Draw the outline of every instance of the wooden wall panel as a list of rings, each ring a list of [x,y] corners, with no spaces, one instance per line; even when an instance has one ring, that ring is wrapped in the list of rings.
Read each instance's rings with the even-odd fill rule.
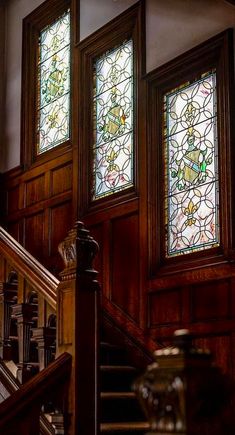
[[[16,168],[8,173],[4,174],[4,189],[7,193],[8,200],[6,210],[7,226],[10,233],[21,243],[40,261],[53,272],[57,273],[64,267],[57,251],[58,245],[67,234],[68,230],[73,226],[72,187],[72,165],[71,158],[72,154],[71,151],[48,162],[35,165],[28,170],[24,171],[20,168]]]
[[[209,349],[212,353],[214,357],[216,364],[222,368],[224,372],[230,373],[232,374],[233,363],[231,350],[232,346],[232,342],[231,338],[229,334],[220,334],[220,335],[204,337],[197,338],[195,341],[196,346],[203,349]]]
[[[8,225],[8,230],[11,235],[19,242],[21,242],[20,231],[20,222],[16,221],[18,222],[10,222]]]
[[[26,192],[25,193],[26,207],[45,199],[45,178],[44,173],[36,178],[30,179],[30,180],[26,182],[25,187]]]
[[[235,376],[235,352],[233,351],[235,331],[235,318],[234,307],[235,297],[233,294],[234,278],[228,277],[229,278],[210,281],[201,282],[192,286],[176,287],[160,290],[155,290],[151,289],[148,294],[149,302],[148,306],[149,324],[149,333],[152,338],[164,346],[171,344],[171,338],[175,329],[188,328],[195,338],[195,344],[200,347],[210,349],[214,355],[216,364],[220,366],[223,370]]]
[[[230,280],[222,280],[215,282],[209,282],[192,287],[192,297],[191,302],[192,312],[192,321],[197,321],[217,319],[224,319],[229,316],[230,310]]]
[[[111,300],[114,303],[137,322],[139,318],[139,257],[138,234],[138,227],[139,223],[137,214],[121,217],[112,221],[112,242],[110,255],[111,257]]]
[[[53,169],[51,172],[51,190],[52,196],[71,190],[72,186],[72,164],[69,163],[61,167]]]
[[[7,195],[7,202],[8,212],[9,214],[13,213],[17,211],[19,207],[19,185],[18,185],[8,190]]]
[[[50,233],[51,231],[50,238],[51,243],[50,250],[50,255],[55,255],[58,251],[57,249],[58,245],[67,235],[68,230],[72,228],[71,209],[71,202],[69,201],[51,208],[50,213],[51,213],[50,220]]]
[[[159,291],[155,293],[150,293],[149,296],[148,311],[149,309],[149,324],[150,328],[154,326],[173,325],[173,323],[177,327],[180,323],[182,319],[182,300],[181,289],[176,289]]]
[[[34,215],[29,216],[24,219],[24,240],[25,248],[34,256],[40,261],[45,262],[43,261],[47,247],[47,241],[45,240],[44,225],[44,212],[40,212]]]

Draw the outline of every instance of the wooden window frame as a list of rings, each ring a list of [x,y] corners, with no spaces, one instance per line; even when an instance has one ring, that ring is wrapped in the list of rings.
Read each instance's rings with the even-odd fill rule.
[[[229,29],[203,43],[147,75],[147,95],[149,120],[148,127],[148,145],[149,149],[148,160],[149,171],[148,176],[148,205],[149,272],[150,278],[170,275],[216,264],[229,262],[234,256],[235,229],[232,220],[234,213],[234,193],[232,175],[234,171],[234,152],[231,146],[233,133],[231,119],[233,100],[233,30]],[[165,94],[186,82],[195,80],[208,71],[216,69],[217,87],[218,119],[217,123],[218,131],[218,148],[219,192],[220,204],[219,208],[220,224],[220,246],[168,258],[164,253],[165,236],[164,211],[164,186],[162,182],[164,150],[160,147],[163,142],[163,118],[162,101]]]
[[[79,138],[78,173],[78,196],[79,200],[78,211],[79,216],[95,211],[119,204],[138,197],[138,135],[139,115],[138,98],[140,91],[140,80],[144,73],[145,69],[145,51],[144,47],[145,35],[145,2],[141,0],[87,38],[79,44],[79,57],[78,59],[79,71]],[[91,194],[92,188],[92,167],[93,161],[92,157],[93,133],[93,69],[94,61],[106,52],[116,47],[128,39],[133,39],[134,73],[134,126],[133,141],[134,163],[134,175],[133,186],[98,199],[92,200]]]
[[[37,92],[38,80],[37,76],[38,72],[38,67],[37,62],[39,46],[38,40],[41,32],[45,27],[50,25],[71,7],[70,0],[47,0],[38,7],[23,20],[22,77],[21,119],[21,164],[26,170],[32,165],[41,164],[59,156],[71,148],[71,126],[70,129],[70,139],[38,155],[36,150],[37,144]],[[71,76],[73,71],[71,67],[70,80],[70,86],[72,82]],[[70,93],[70,103],[71,101],[71,91]],[[70,114],[71,112],[71,102],[70,104]],[[70,120],[70,126],[72,125]]]

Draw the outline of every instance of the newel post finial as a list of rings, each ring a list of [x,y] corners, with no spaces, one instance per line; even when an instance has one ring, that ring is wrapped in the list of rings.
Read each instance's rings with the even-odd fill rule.
[[[95,272],[93,269],[93,261],[99,249],[98,243],[96,242],[90,234],[89,230],[85,229],[84,225],[81,221],[77,221],[74,226],[69,232],[68,235],[63,242],[60,243],[58,249],[61,256],[64,262],[65,268],[61,274],[62,280],[74,273],[75,269],[79,272]]]

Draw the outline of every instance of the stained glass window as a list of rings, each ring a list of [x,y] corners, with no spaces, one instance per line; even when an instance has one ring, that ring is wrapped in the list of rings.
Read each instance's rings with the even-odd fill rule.
[[[95,61],[94,66],[94,134],[93,157],[93,199],[98,199],[129,187],[133,185],[133,40],[128,40],[116,48],[106,53]]]
[[[216,82],[216,71],[211,71],[193,83],[189,83],[165,95],[164,102],[165,127],[164,132],[165,166],[165,209],[166,231],[166,256],[176,256],[181,254],[203,250],[219,245],[219,211],[217,125]]]
[[[41,31],[39,41],[39,58],[38,71],[39,75],[38,82],[38,133],[37,154],[40,154],[64,142],[69,139],[70,129],[69,114],[70,116],[70,13],[67,12],[51,25]]]

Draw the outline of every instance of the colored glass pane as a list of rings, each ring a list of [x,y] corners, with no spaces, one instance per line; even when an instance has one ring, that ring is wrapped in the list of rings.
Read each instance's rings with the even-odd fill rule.
[[[64,142],[69,139],[70,129],[70,124],[69,120],[70,112],[70,53],[70,15],[67,11],[63,16],[59,18],[56,22],[46,28],[41,32],[39,40],[39,58],[38,71],[39,75],[38,82],[39,87],[38,108],[38,142],[37,153],[40,154]]]
[[[214,71],[202,76],[198,81],[181,87],[165,95],[164,104],[165,127],[164,132],[165,166],[165,208],[166,230],[166,256],[172,256],[206,249],[219,245],[219,215],[218,172],[217,127],[216,82],[216,75]]]
[[[131,39],[97,59],[94,65],[94,134],[93,157],[93,199],[98,199],[105,196],[127,188],[133,185],[133,43]]]

